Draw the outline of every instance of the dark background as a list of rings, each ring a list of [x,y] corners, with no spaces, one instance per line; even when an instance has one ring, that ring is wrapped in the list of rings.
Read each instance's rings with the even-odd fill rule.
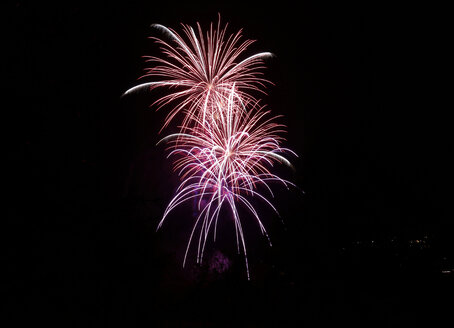
[[[2,70],[5,94],[2,115],[6,143],[5,198],[3,239],[6,243],[4,292],[8,304],[4,309],[8,326],[22,326],[24,321],[62,327],[279,327],[336,325],[347,324],[351,327],[404,327],[422,324],[437,326],[447,319],[453,304],[453,230],[448,159],[451,151],[449,107],[440,100],[449,88],[444,83],[448,42],[444,9],[402,2],[274,2],[159,2],[37,3],[10,2],[6,17]],[[274,245],[270,248],[253,221],[244,216],[251,280],[247,281],[243,257],[235,254],[233,227],[226,222],[218,242],[209,245],[205,265],[197,266],[192,253],[184,270],[180,265],[192,222],[191,206],[183,206],[170,217],[161,231],[156,232],[157,223],[179,182],[162,147],[155,147],[164,114],[148,108],[158,95],[146,92],[121,98],[123,92],[134,85],[146,66],[141,56],[158,53],[156,47],[147,37],[155,34],[149,24],[160,23],[178,30],[180,22],[205,26],[217,19],[218,11],[233,33],[244,27],[244,37],[257,40],[249,52],[271,51],[277,56],[267,62],[266,77],[275,83],[264,100],[288,127],[287,146],[300,155],[292,160],[296,171],[277,168],[277,172],[296,183],[303,192],[276,187],[275,203],[282,220],[257,203]],[[230,264],[224,272],[211,270],[217,254]]]

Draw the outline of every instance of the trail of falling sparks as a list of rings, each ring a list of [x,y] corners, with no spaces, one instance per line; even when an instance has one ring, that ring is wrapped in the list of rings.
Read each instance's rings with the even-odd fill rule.
[[[157,80],[138,85],[126,91],[127,94],[143,89],[151,90],[157,87],[168,87],[168,93],[153,103],[158,108],[171,106],[161,131],[179,114],[183,115],[180,126],[180,132],[166,136],[158,143],[167,143],[170,157],[174,158],[174,170],[178,172],[181,182],[174,197],[168,205],[158,225],[158,230],[174,208],[190,200],[196,200],[198,214],[189,238],[183,262],[184,267],[191,244],[197,239],[197,263],[201,263],[208,238],[211,230],[215,241],[217,233],[217,224],[222,209],[227,207],[230,211],[234,222],[238,253],[243,250],[248,280],[250,278],[245,238],[238,210],[239,206],[245,208],[254,218],[271,245],[267,232],[252,202],[252,198],[262,200],[277,213],[276,207],[259,190],[265,190],[273,197],[270,183],[277,182],[288,188],[292,183],[269,172],[275,163],[291,166],[284,154],[297,155],[293,152],[281,146],[286,126],[276,123],[277,116],[272,116],[252,93],[264,92],[263,87],[270,82],[262,77],[263,59],[272,55],[267,52],[259,53],[241,60],[241,56],[253,41],[249,40],[241,41],[241,31],[226,37],[227,26],[221,29],[220,18],[215,29],[212,24],[205,36],[197,22],[197,34],[191,26],[183,25],[184,38],[171,29],[158,24],[152,25],[164,34],[167,40],[152,37],[158,44],[166,58],[148,57],[147,61],[156,64],[142,77],[151,77]]]

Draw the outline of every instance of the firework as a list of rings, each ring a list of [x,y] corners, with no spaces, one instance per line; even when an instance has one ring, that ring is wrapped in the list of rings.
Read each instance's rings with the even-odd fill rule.
[[[220,18],[215,29],[212,24],[205,37],[199,24],[197,24],[197,34],[192,26],[182,25],[185,38],[181,36],[174,30],[158,24],[151,25],[156,29],[162,32],[165,38],[150,37],[158,43],[165,58],[150,56],[144,56],[154,66],[145,70],[146,74],[140,78],[153,78],[153,81],[140,84],[126,91],[125,95],[143,89],[153,89],[159,87],[168,87],[168,93],[153,104],[158,109],[166,105],[172,104],[172,108],[166,117],[163,128],[167,126],[179,112],[184,110],[187,114],[182,121],[182,130],[188,126],[191,116],[198,115],[202,123],[205,123],[207,116],[211,115],[220,103],[226,103],[226,95],[235,83],[237,91],[235,95],[243,101],[255,100],[250,91],[264,92],[264,85],[270,82],[262,77],[263,59],[273,55],[268,52],[263,52],[241,59],[246,50],[254,41],[250,40],[242,40],[241,31],[226,37],[227,25],[221,29]]]
[[[248,198],[254,197],[264,201],[277,213],[275,208],[268,199],[256,190],[261,186],[273,197],[269,182],[280,182],[286,187],[293,184],[271,173],[269,169],[276,162],[291,166],[290,162],[282,155],[286,153],[295,154],[290,150],[280,146],[284,125],[275,123],[276,117],[269,117],[269,113],[256,103],[251,104],[239,103],[233,86],[226,106],[218,109],[219,115],[213,115],[210,120],[202,124],[195,115],[191,118],[195,121],[186,133],[173,134],[161,140],[169,143],[169,156],[175,155],[174,169],[179,172],[182,181],[176,195],[169,204],[159,224],[158,230],[172,209],[184,202],[196,198],[199,214],[189,239],[183,262],[183,266],[195,232],[199,226],[197,262],[201,263],[207,238],[212,228],[215,241],[217,222],[223,203],[229,208],[234,221],[238,251],[242,248],[245,256],[247,272],[249,277],[246,248],[242,226],[237,206],[243,206],[255,217],[263,234],[268,236],[257,212]]]
[[[170,145],[170,156],[176,154],[183,154],[174,163],[174,170],[179,172],[182,179],[199,173],[210,172],[220,177],[231,176],[235,172],[239,179],[246,180],[252,190],[253,186],[253,181],[248,181],[246,177],[254,175],[271,174],[267,167],[272,166],[275,161],[291,166],[290,162],[281,154],[288,153],[295,154],[289,149],[281,147],[281,142],[285,139],[280,135],[285,132],[283,125],[275,122],[278,116],[269,117],[270,111],[266,111],[256,103],[249,105],[241,102],[242,109],[238,109],[239,104],[235,101],[235,91],[232,87],[227,105],[218,109],[217,114],[212,116],[209,121],[203,123],[195,116],[191,117],[195,122],[189,127],[185,133],[176,133],[163,138],[160,142],[167,141]]]
[[[263,59],[272,53],[264,52],[241,59],[242,55],[253,42],[249,40],[241,41],[241,31],[227,37],[226,26],[222,29],[219,21],[215,29],[212,23],[209,30],[205,35],[198,23],[196,32],[191,26],[183,25],[184,38],[169,28],[159,25],[152,25],[162,32],[168,41],[158,38],[152,38],[159,44],[164,57],[147,57],[147,61],[154,64],[143,77],[156,79],[130,88],[126,94],[142,89],[153,89],[159,87],[168,87],[168,93],[153,103],[158,109],[164,106],[171,108],[161,130],[170,124],[178,113],[182,114],[179,133],[168,135],[159,142],[168,144],[169,157],[174,158],[173,167],[182,179],[175,195],[168,205],[158,225],[158,230],[174,208],[185,202],[195,199],[198,214],[189,237],[183,262],[184,267],[191,244],[197,239],[197,262],[201,263],[209,234],[212,233],[215,241],[217,233],[217,223],[222,213],[229,213],[234,222],[238,252],[243,251],[249,280],[249,271],[245,239],[238,208],[243,207],[251,214],[270,243],[266,230],[254,205],[254,199],[263,201],[277,213],[276,209],[268,198],[273,197],[271,183],[278,182],[288,188],[292,183],[272,173],[271,168],[277,163],[291,166],[285,155],[297,155],[283,146],[285,126],[277,123],[278,116],[272,116],[255,96],[260,92],[264,93],[265,83],[271,83],[262,77]]]

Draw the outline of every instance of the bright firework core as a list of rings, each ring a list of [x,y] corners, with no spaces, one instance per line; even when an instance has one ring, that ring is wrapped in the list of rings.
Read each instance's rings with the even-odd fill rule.
[[[153,103],[157,110],[162,107],[171,108],[161,130],[177,119],[177,114],[184,116],[179,124],[180,132],[165,137],[160,141],[168,144],[169,157],[175,158],[173,163],[175,172],[179,174],[181,181],[174,197],[168,205],[158,226],[158,230],[174,208],[190,200],[195,200],[198,214],[189,238],[183,262],[184,267],[189,249],[193,243],[197,243],[197,264],[202,262],[205,246],[211,232],[216,240],[218,219],[226,207],[230,210],[235,226],[237,250],[244,254],[248,280],[249,272],[245,238],[238,210],[239,206],[245,208],[257,223],[263,235],[269,238],[251,199],[262,201],[278,213],[267,197],[273,197],[270,183],[277,182],[287,187],[293,184],[270,172],[270,168],[276,163],[292,166],[284,154],[296,155],[291,150],[282,147],[284,126],[275,122],[277,117],[270,114],[253,94],[262,93],[268,81],[262,77],[263,60],[273,54],[264,52],[241,59],[252,40],[241,41],[241,31],[230,35],[226,35],[227,25],[221,29],[220,18],[215,29],[212,23],[205,35],[197,22],[197,34],[191,26],[183,25],[183,36],[169,28],[156,24],[152,26],[162,33],[162,38],[151,37],[160,47],[163,57],[145,57],[153,65],[142,78],[150,78],[154,80],[132,87],[125,94],[141,89],[167,88],[168,93]],[[266,196],[258,191],[258,186],[267,191]]]

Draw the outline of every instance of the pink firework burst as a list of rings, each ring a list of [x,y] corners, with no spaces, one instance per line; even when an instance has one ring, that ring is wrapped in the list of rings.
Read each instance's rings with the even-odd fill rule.
[[[207,239],[211,229],[215,241],[217,221],[222,208],[225,203],[232,214],[235,227],[238,252],[242,247],[245,257],[248,279],[249,273],[245,240],[238,209],[240,205],[248,210],[256,220],[263,234],[268,237],[266,230],[250,199],[254,197],[265,202],[277,213],[276,209],[266,197],[257,190],[260,185],[273,196],[269,183],[278,182],[287,187],[292,184],[269,171],[275,162],[292,166],[283,154],[296,154],[280,145],[284,139],[281,135],[284,131],[284,126],[275,122],[276,117],[269,117],[269,112],[257,103],[242,103],[235,95],[235,88],[232,86],[227,104],[217,110],[218,115],[214,115],[203,124],[196,115],[191,118],[196,121],[185,132],[170,135],[161,140],[169,143],[170,155],[178,156],[173,166],[182,179],[176,195],[169,204],[158,226],[158,230],[170,212],[179,204],[196,198],[199,214],[188,242],[183,265],[186,261],[187,254],[195,233],[199,226],[199,233],[197,253],[197,262],[201,263]]]
[[[158,109],[163,106],[172,104],[172,108],[166,118],[163,127],[167,126],[174,118],[176,114],[184,110],[187,114],[181,125],[183,129],[187,127],[190,121],[190,116],[199,115],[202,123],[218,107],[218,103],[226,103],[225,98],[234,83],[237,89],[236,96],[245,101],[250,101],[254,98],[249,92],[253,90],[263,92],[264,86],[268,81],[262,77],[263,59],[273,55],[268,52],[263,52],[241,59],[247,48],[255,41],[242,39],[240,31],[227,37],[226,33],[227,27],[221,28],[220,19],[215,29],[212,23],[209,30],[205,35],[197,22],[197,33],[192,26],[182,24],[184,34],[181,36],[174,30],[158,24],[151,25],[163,33],[164,38],[150,37],[158,43],[165,58],[146,56],[148,62],[155,64],[140,78],[154,78],[154,81],[142,83],[126,91],[127,94],[143,89],[151,90],[158,87],[168,87],[169,93],[158,100],[154,103]]]
[[[258,102],[252,103],[241,103],[235,95],[235,89],[233,86],[225,106],[218,105],[218,110],[208,119],[203,124],[197,116],[190,116],[192,122],[185,132],[173,134],[163,138],[160,142],[165,141],[169,143],[170,156],[176,154],[182,155],[174,162],[174,168],[184,180],[188,176],[211,173],[218,175],[220,179],[224,177],[234,175],[237,180],[245,181],[253,190],[254,181],[247,177],[263,175],[271,175],[269,168],[276,162],[282,163],[291,166],[290,162],[282,155],[286,153],[296,154],[290,150],[282,147],[281,143],[285,140],[282,136],[285,126],[274,122],[279,116],[269,116],[270,111],[265,111],[263,106],[259,106]]]

